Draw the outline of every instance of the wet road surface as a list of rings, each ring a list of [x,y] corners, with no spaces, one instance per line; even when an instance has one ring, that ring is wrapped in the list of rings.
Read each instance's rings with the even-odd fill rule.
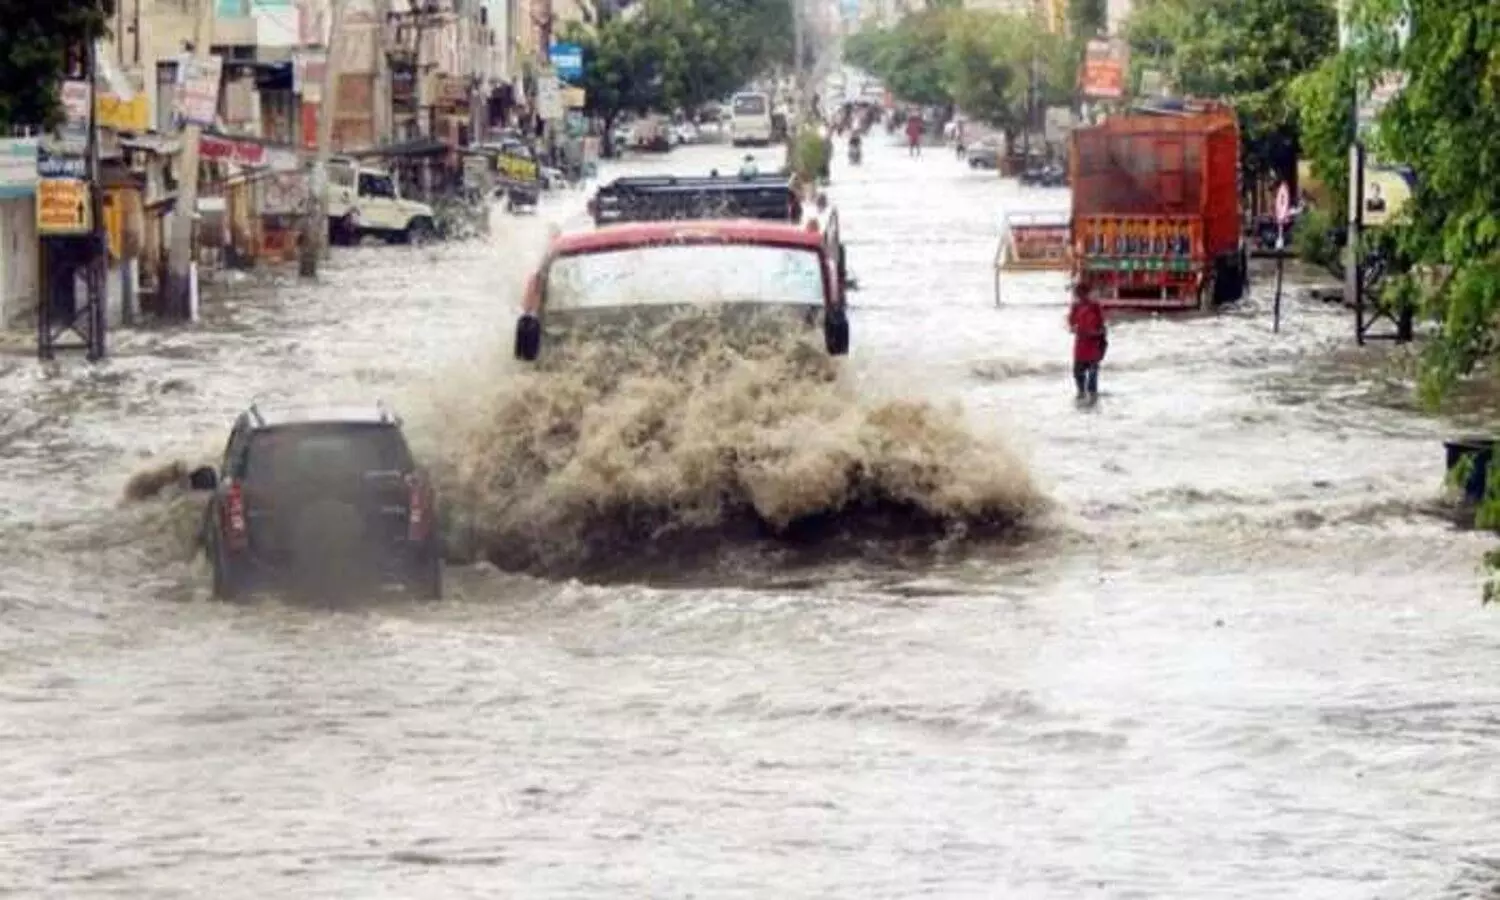
[[[546,228],[582,199],[553,196],[537,219],[498,217],[489,241],[427,249],[363,248],[338,252],[318,285],[233,290],[196,330],[121,335],[107,365],[40,368],[23,357],[0,360],[0,679],[0,892],[29,897],[1184,897],[1412,898],[1476,896],[1500,881],[1500,691],[1494,668],[1500,625],[1478,608],[1475,567],[1486,541],[1453,533],[1420,511],[1438,488],[1442,424],[1362,403],[1357,382],[1300,376],[1353,329],[1342,310],[1294,303],[1273,337],[1265,280],[1244,308],[1217,317],[1121,322],[1114,329],[1097,410],[1073,409],[1061,278],[1016,275],[996,309],[990,264],[999,210],[1066,206],[1065,193],[1021,190],[933,150],[917,162],[875,137],[859,170],[838,165],[833,190],[861,291],[853,296],[851,373],[864,393],[963,403],[974,424],[1017,445],[1058,507],[1050,536],[1019,547],[988,547],[882,564],[841,562],[737,587],[600,585],[504,575],[482,565],[449,572],[450,600],[435,608],[383,603],[345,611],[210,603],[203,566],[188,561],[181,511],[168,502],[121,505],[125,480],[152,461],[215,452],[244,401],[391,399],[418,421],[435,395],[479,391],[509,347],[518,280]],[[729,169],[739,153],[699,147],[634,168]]]

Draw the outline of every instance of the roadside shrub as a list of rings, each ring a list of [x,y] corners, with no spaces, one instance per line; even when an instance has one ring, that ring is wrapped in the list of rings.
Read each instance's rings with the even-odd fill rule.
[[[1339,231],[1341,224],[1333,214],[1320,208],[1310,208],[1301,215],[1292,233],[1292,246],[1298,258],[1304,262],[1324,268],[1342,278],[1342,250]]]
[[[804,127],[798,131],[789,146],[789,167],[791,174],[806,183],[814,183],[819,180],[827,178],[831,161],[831,154],[827,144],[817,128],[813,127]]]

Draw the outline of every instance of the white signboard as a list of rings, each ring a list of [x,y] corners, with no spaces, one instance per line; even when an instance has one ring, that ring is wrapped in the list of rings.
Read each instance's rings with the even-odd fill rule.
[[[566,114],[562,100],[560,87],[555,75],[547,72],[538,77],[537,102],[538,113],[543,120],[554,121],[563,119]]]
[[[293,89],[305,102],[314,103],[320,102],[322,85],[327,56],[325,52],[320,50],[300,49],[295,52],[293,60]]]
[[[89,118],[91,93],[87,81],[75,80],[63,81],[60,96],[68,126],[78,128],[86,128]]]
[[[33,195],[38,181],[38,154],[39,140],[35,138],[0,139],[0,199],[11,199]]]
[[[252,0],[250,13],[255,24],[257,45],[263,47],[294,47],[299,45],[301,37],[301,11],[292,0]]]
[[[211,127],[216,119],[222,75],[222,58],[216,55],[200,60],[189,55],[179,58],[177,83],[174,98],[174,114],[182,123]]]

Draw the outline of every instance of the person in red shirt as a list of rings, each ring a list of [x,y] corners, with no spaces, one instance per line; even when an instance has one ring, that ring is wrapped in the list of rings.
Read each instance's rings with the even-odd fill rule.
[[[1102,306],[1092,297],[1086,284],[1074,286],[1073,299],[1068,316],[1069,329],[1074,334],[1073,373],[1078,399],[1096,400],[1098,395],[1098,377],[1100,365],[1107,349],[1107,334],[1105,317]]]
[[[921,138],[924,126],[921,117],[913,111],[908,117],[906,125],[906,132],[908,140],[909,156],[921,156]]]

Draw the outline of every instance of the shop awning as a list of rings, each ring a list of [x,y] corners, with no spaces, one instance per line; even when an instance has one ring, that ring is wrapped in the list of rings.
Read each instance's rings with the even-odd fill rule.
[[[425,136],[405,141],[351,152],[345,155],[360,158],[385,157],[409,157],[435,155],[448,152],[452,149],[447,143],[429,136]]]

